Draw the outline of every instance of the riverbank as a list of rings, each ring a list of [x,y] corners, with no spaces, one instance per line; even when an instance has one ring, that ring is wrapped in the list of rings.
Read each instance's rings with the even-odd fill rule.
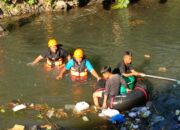
[[[102,0],[97,0],[93,1],[85,0],[84,1],[78,0],[55,0],[57,1],[51,0],[38,0],[40,1],[34,0],[25,0],[27,1],[21,0],[14,0],[10,1],[4,0],[0,2],[0,18],[8,17],[13,16],[28,14],[40,13],[47,12],[65,12],[71,9],[79,7],[82,7],[89,4],[100,2],[102,2]]]
[[[167,2],[167,0],[159,0],[158,2],[154,0],[4,0],[0,1],[0,19],[2,18],[14,16],[19,16],[27,14],[34,14],[46,12],[66,12],[72,9],[80,7],[89,6],[87,5],[101,4],[103,9],[113,9],[128,8],[126,7],[130,4],[134,4],[133,5],[137,3],[140,5],[144,5],[147,7],[153,3],[159,3],[163,4]]]

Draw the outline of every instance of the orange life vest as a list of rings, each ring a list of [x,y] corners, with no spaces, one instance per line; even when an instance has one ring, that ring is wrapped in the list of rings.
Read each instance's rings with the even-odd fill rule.
[[[52,67],[53,66],[61,66],[63,63],[63,59],[61,57],[60,59],[56,61],[52,61],[47,58],[47,63],[46,61],[47,65],[48,65]]]
[[[81,63],[79,65],[74,59],[74,66],[71,67],[70,73],[72,80],[83,80],[87,78],[88,73],[87,69],[85,65],[86,63],[86,59],[83,59]]]

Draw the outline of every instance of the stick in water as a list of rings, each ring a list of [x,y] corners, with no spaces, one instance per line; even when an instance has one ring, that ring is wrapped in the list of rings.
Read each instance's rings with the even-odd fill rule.
[[[166,80],[170,81],[174,81],[178,83],[176,84],[180,84],[180,81],[176,79],[164,77],[157,76],[151,75],[147,75],[145,74],[142,76],[146,77],[153,78]]]

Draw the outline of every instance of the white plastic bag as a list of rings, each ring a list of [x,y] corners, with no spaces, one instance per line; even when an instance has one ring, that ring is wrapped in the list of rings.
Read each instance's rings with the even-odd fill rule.
[[[111,109],[109,108],[107,109],[102,110],[102,112],[104,115],[108,117],[112,117],[121,113],[117,110],[115,109]]]
[[[82,102],[78,102],[75,106],[75,110],[78,112],[80,112],[89,108],[89,104],[84,101],[80,101]]]

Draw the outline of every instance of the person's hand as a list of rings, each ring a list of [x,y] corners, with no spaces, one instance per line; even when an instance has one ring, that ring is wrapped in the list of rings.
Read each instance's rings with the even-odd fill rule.
[[[131,92],[132,90],[128,88],[126,88],[127,93]]]
[[[107,109],[107,104],[105,102],[102,106],[103,109]]]
[[[137,72],[133,72],[134,77],[135,76],[138,76],[140,74]]]
[[[103,78],[99,77],[98,76],[97,81],[98,81]]]
[[[28,63],[27,62],[27,66],[34,66],[34,63],[32,62]]]
[[[61,74],[57,76],[56,77],[57,80],[62,79],[62,75]]]

